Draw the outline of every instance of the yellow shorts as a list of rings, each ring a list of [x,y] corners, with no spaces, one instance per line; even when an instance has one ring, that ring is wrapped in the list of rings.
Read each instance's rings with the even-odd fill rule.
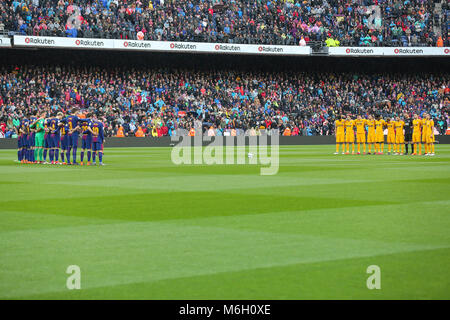
[[[422,142],[425,143],[426,143],[427,139],[427,134],[422,133]]]
[[[372,134],[368,134],[367,138],[367,142],[370,143],[375,143],[375,135],[374,133]]]
[[[336,137],[336,142],[339,143],[344,143],[345,141],[345,134],[343,133],[339,134],[337,134]]]
[[[404,135],[397,135],[395,141],[395,143],[399,144],[403,144],[405,142],[404,139]]]
[[[346,134],[345,138],[345,142],[348,143],[353,143],[355,138],[354,135],[354,133],[350,133],[352,134]]]
[[[379,143],[384,143],[384,136],[381,132],[381,134],[376,134],[376,142]]]
[[[392,144],[395,143],[395,135],[387,135],[387,142],[388,144]]]
[[[426,139],[426,143],[433,143],[435,142],[435,138],[434,134],[430,135],[427,135]]]
[[[357,132],[356,138],[356,142],[359,143],[365,143],[366,141],[365,133],[358,134]]]
[[[417,133],[413,133],[412,138],[412,143],[420,143],[421,141],[421,136],[420,132],[415,132]]]

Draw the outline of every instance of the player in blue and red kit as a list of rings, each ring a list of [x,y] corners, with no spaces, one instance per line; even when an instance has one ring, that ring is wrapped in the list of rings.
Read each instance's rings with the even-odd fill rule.
[[[28,143],[29,125],[29,121],[27,118],[23,118],[20,122],[18,130],[18,158],[19,162],[24,163],[28,163]]]
[[[36,163],[36,159],[34,155],[35,149],[35,140],[36,132],[35,127],[37,119],[35,115],[34,115],[30,117],[29,128],[30,128],[28,136],[28,158],[31,163]]]
[[[77,165],[76,158],[78,142],[79,133],[80,125],[79,127],[80,120],[77,116],[76,113],[76,109],[72,109],[71,111],[71,115],[67,116],[65,119],[65,123],[67,124],[68,128],[68,148],[66,154],[68,164],[72,164],[70,162],[70,152],[72,149],[73,163],[75,165]]]
[[[63,114],[59,111],[56,118],[49,119],[48,121],[48,125],[50,129],[50,135],[49,139],[50,145],[50,160],[51,164],[58,164],[59,157],[60,135],[60,128],[59,123],[62,118]]]
[[[69,142],[69,134],[68,136],[69,127],[68,123],[63,119],[59,121],[60,133],[60,145],[61,161],[63,165],[68,164],[64,161],[64,157],[66,153],[67,155],[67,159],[70,164],[70,158],[69,145],[68,140]]]
[[[88,118],[84,118],[86,119],[79,119],[79,124],[81,129],[82,137],[82,150],[80,156],[80,165],[84,165],[84,157],[86,151],[87,153],[87,165],[90,165],[91,155],[92,133],[88,130],[90,121],[92,121]]]
[[[93,164],[95,164],[96,158],[97,153],[98,155],[99,165],[103,165],[102,158],[103,160],[103,154],[104,128],[103,123],[97,120],[96,116],[94,114],[93,118],[89,124],[89,128],[88,129],[92,134],[92,144],[93,160]]]
[[[50,119],[44,119],[44,133],[45,131],[44,138],[44,149],[43,154],[44,164],[48,164],[47,159],[47,153],[49,153],[50,145],[50,130],[49,123]]]

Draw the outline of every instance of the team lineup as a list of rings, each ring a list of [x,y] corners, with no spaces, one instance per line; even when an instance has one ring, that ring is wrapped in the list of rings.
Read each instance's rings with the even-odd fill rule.
[[[73,165],[95,165],[97,159],[99,165],[103,165],[103,160],[104,126],[93,113],[85,115],[73,109],[71,114],[66,116],[61,112],[53,114],[51,118],[46,118],[46,113],[39,114],[39,117],[33,115],[21,120],[17,129],[18,143],[18,162],[23,163],[56,164]],[[81,144],[80,163],[77,162],[77,156],[78,142],[81,133]],[[84,161],[85,154],[87,159],[86,164]]]
[[[104,127],[102,122],[98,120],[96,115],[92,113],[86,115],[73,109],[70,115],[64,115],[61,111],[46,119],[46,112],[38,116],[32,114],[21,120],[19,125],[16,129],[18,138],[18,162],[23,163],[56,164],[73,165],[95,165],[97,159],[99,165],[103,165],[103,159]],[[350,154],[350,144],[352,147],[352,154],[355,154],[355,142],[357,147],[357,154],[372,154],[373,147],[373,154],[384,154],[384,129],[387,128],[387,136],[388,154],[401,155],[409,155],[409,145],[411,145],[411,154],[434,156],[435,152],[434,122],[429,114],[424,113],[421,120],[416,113],[411,120],[406,114],[403,118],[397,117],[384,120],[380,116],[375,119],[371,114],[364,120],[359,114],[354,121],[349,114],[335,121],[336,143],[336,150],[335,154],[339,154],[342,144],[342,154]],[[81,135],[81,144],[80,163],[77,162],[77,152],[80,133]],[[422,154],[422,144],[425,150]]]
[[[368,147],[367,154],[372,154],[372,146],[373,148],[373,154],[384,154],[384,146],[385,142],[384,133],[384,129],[387,128],[387,134],[388,154],[391,154],[391,150],[394,155],[407,155],[409,151],[407,146],[411,145],[411,155],[422,155],[422,144],[424,147],[424,156],[435,156],[435,149],[434,122],[429,114],[424,113],[421,120],[416,113],[411,120],[407,114],[404,118],[397,117],[393,117],[386,121],[379,116],[375,119],[372,115],[368,115],[368,119],[363,119],[359,114],[354,121],[350,115],[344,116],[335,121],[336,143],[336,150],[335,154],[339,154],[340,146],[342,144],[342,154],[350,154],[350,143],[352,146],[352,154],[355,154],[355,139],[357,147],[357,154],[361,154],[361,146],[363,147],[362,153],[366,155],[366,143]]]

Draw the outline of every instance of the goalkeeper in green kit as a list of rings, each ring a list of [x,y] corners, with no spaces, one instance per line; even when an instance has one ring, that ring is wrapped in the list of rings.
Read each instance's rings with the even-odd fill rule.
[[[35,130],[35,157],[36,161],[39,161],[39,163],[43,163],[44,140],[45,129],[45,113],[43,113],[37,121],[33,123],[31,127],[36,129]]]

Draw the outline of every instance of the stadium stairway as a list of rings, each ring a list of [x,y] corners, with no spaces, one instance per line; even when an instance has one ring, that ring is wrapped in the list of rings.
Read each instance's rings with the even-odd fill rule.
[[[435,2],[435,6],[433,12],[433,31],[438,37],[441,36],[442,36],[442,19],[443,21],[442,12],[442,7],[445,0],[441,0],[440,2],[438,1]]]

